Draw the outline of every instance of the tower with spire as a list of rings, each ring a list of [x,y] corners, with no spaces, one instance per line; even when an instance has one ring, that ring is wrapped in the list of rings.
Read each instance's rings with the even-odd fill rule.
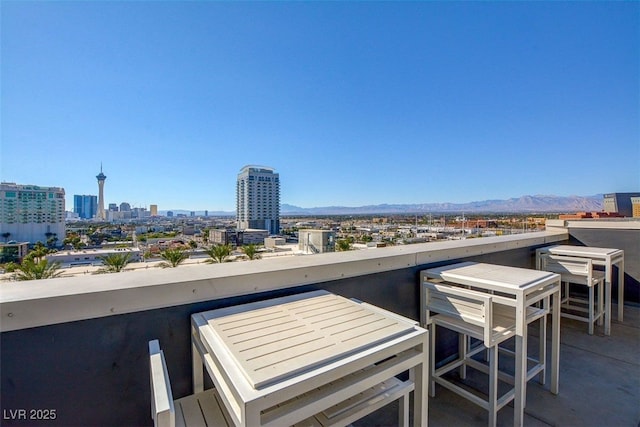
[[[102,162],[100,168],[100,173],[96,176],[98,183],[99,189],[98,206],[96,218],[100,220],[106,220],[104,205],[104,184],[107,177],[102,170]]]

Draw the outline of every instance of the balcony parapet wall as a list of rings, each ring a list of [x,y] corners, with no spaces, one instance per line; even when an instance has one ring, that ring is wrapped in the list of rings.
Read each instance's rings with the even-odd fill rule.
[[[282,257],[235,263],[190,265],[166,269],[152,269],[114,274],[94,275],[23,282],[6,282],[0,284],[0,331],[4,332],[36,327],[208,301],[362,276],[523,248],[540,246],[568,240],[569,234],[565,228],[514,235],[429,243],[305,256]]]

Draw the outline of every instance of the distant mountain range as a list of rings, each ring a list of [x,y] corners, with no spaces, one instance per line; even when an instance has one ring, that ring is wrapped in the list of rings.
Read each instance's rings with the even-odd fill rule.
[[[451,213],[456,212],[475,213],[571,213],[583,211],[590,212],[603,211],[603,194],[598,194],[591,196],[577,196],[529,195],[503,200],[489,200],[464,203],[435,203],[413,204],[384,204],[355,207],[336,206],[305,208],[287,204],[281,204],[281,215],[351,215],[374,214],[406,214]],[[234,211],[208,211],[208,216],[236,216]],[[182,210],[173,210],[174,215],[183,214],[189,216],[192,211]],[[195,211],[195,216],[203,216],[205,211]],[[160,215],[166,215],[166,211],[160,211]]]
[[[477,212],[508,213],[559,213],[585,211],[590,212],[603,210],[603,194],[591,196],[568,196],[538,195],[532,196],[528,195],[504,200],[493,200],[477,201],[466,203],[436,203],[414,204],[390,204],[370,205],[358,207],[346,207],[340,206],[305,208],[285,204],[281,204],[281,215],[333,215],[378,214],[433,213],[462,212],[469,213]]]

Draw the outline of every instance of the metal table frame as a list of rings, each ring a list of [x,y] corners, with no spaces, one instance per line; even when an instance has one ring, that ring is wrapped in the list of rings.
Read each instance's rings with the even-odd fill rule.
[[[552,273],[529,269],[472,262],[463,262],[455,264],[426,270],[421,273],[421,280],[430,279],[442,280],[448,283],[466,286],[491,292],[497,292],[505,297],[500,303],[508,303],[516,308],[516,324],[515,347],[515,371],[514,426],[522,426],[523,422],[526,397],[526,388],[528,372],[527,365],[527,312],[526,308],[548,297],[552,298],[551,310],[552,322],[551,356],[550,371],[550,391],[554,394],[558,394],[559,388],[560,319],[560,292],[561,288],[560,275]]]
[[[610,335],[612,311],[611,307],[613,266],[617,264],[618,270],[618,307],[617,318],[619,322],[623,322],[624,290],[624,251],[619,249],[581,246],[563,245],[554,245],[536,249],[536,268],[540,268],[540,256],[545,253],[551,254],[586,258],[591,259],[594,265],[604,266],[605,272],[605,312],[604,331],[605,335]]]

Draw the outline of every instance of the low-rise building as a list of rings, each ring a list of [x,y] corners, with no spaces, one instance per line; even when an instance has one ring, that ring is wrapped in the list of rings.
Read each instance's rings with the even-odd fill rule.
[[[88,249],[76,251],[61,251],[46,255],[46,259],[52,262],[59,262],[62,267],[70,267],[84,265],[103,265],[102,259],[103,257],[118,253],[130,253],[131,255],[130,262],[142,262],[142,251],[138,248],[110,248],[108,249]]]
[[[28,242],[9,242],[0,244],[0,263],[7,263],[9,262],[20,263],[25,256],[27,255],[28,251]]]
[[[275,248],[278,246],[284,246],[286,243],[286,239],[283,237],[268,237],[264,239],[264,246],[271,249]]]
[[[335,252],[335,231],[325,230],[303,229],[298,231],[298,244],[299,250],[305,253],[316,253]]]
[[[226,245],[237,246],[237,233],[235,230],[219,229],[213,229],[209,231],[209,243],[213,244],[222,245]]]
[[[265,245],[265,239],[269,237],[269,231],[260,229],[231,230],[225,229],[214,229],[209,231],[209,242],[215,244],[230,245],[236,247],[251,244]]]
[[[245,229],[240,232],[239,241],[239,246],[253,244],[264,245],[265,238],[269,237],[269,231],[262,229]]]

